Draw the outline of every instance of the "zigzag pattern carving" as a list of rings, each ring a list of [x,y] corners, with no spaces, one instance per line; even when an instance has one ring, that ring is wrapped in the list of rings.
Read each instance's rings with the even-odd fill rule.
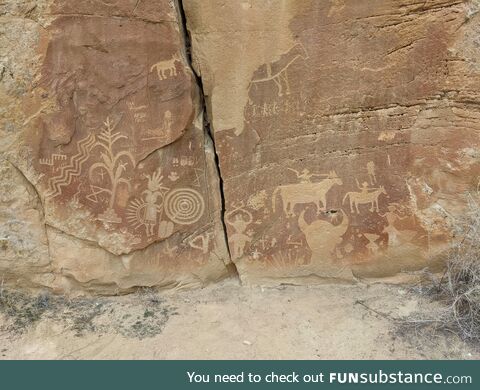
[[[85,138],[78,142],[78,153],[71,157],[70,163],[61,168],[60,174],[50,179],[48,183],[49,188],[45,196],[54,198],[62,193],[62,187],[68,186],[72,182],[73,178],[80,175],[83,165],[90,155],[90,153],[96,142],[95,135],[91,133]]]

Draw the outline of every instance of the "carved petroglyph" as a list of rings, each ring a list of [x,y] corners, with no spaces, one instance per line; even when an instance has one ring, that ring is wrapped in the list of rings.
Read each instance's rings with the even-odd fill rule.
[[[256,85],[262,83],[268,83],[273,82],[277,89],[277,94],[279,97],[290,94],[290,84],[288,76],[288,69],[297,59],[307,59],[308,57],[306,50],[301,43],[296,44],[277,61],[265,65],[266,69],[263,75],[253,79],[250,84],[248,90],[250,91],[253,85]]]
[[[165,111],[162,126],[159,128],[148,131],[147,137],[142,138],[142,141],[157,140],[164,142],[166,142],[170,136],[171,131],[173,123],[172,114],[170,110]]]
[[[104,123],[104,128],[98,136],[94,148],[99,148],[103,150],[100,154],[102,161],[92,164],[89,169],[88,174],[90,181],[94,183],[100,176],[100,183],[104,183],[105,172],[109,181],[110,187],[92,186],[92,193],[89,195],[91,199],[95,199],[100,194],[104,193],[109,196],[109,200],[107,208],[103,213],[97,216],[98,220],[108,223],[121,223],[122,219],[117,215],[114,209],[115,203],[115,199],[119,185],[124,184],[130,191],[130,181],[123,177],[129,164],[133,167],[135,166],[134,157],[129,151],[114,152],[114,145],[123,139],[128,139],[128,137],[117,132],[114,132],[116,126],[111,121],[109,117]]]
[[[225,214],[225,220],[229,226],[231,226],[234,231],[235,232],[228,237],[232,243],[232,257],[235,259],[241,258],[244,254],[245,248],[248,243],[252,241],[251,235],[247,234],[247,229],[249,225],[253,222],[253,218],[252,214],[241,205],[233,206],[233,209]]]
[[[61,167],[59,174],[49,179],[48,184],[48,189],[45,196],[53,198],[61,195],[63,187],[70,185],[74,177],[77,177],[81,174],[83,165],[88,159],[93,148],[96,142],[94,134],[90,133],[90,134],[78,142],[77,145],[78,153],[71,157],[69,163]]]
[[[180,166],[184,167],[186,166],[190,166],[188,167],[194,166],[194,164],[195,162],[193,157],[191,156],[182,156],[179,158],[174,158],[173,161],[173,166],[177,167]]]
[[[375,241],[379,239],[380,237],[379,235],[371,233],[364,233],[363,235],[369,242],[366,246],[366,247],[372,255],[373,254],[377,253],[380,248],[378,244]]]
[[[401,231],[396,228],[395,225],[398,221],[404,220],[410,217],[409,215],[404,215],[402,216],[399,208],[397,204],[392,204],[388,206],[388,211],[384,214],[378,214],[382,217],[386,218],[388,225],[383,229],[383,233],[388,234],[388,246],[393,247],[398,246],[405,242],[410,242],[417,233],[416,231],[408,230],[403,230]]]
[[[382,195],[388,195],[383,185],[378,188],[370,188],[368,182],[363,182],[361,187],[358,182],[357,180],[357,185],[361,192],[348,192],[343,199],[342,204],[349,198],[350,209],[352,213],[361,213],[358,206],[364,204],[370,204],[370,211],[372,212],[376,211],[379,212],[378,198]]]
[[[201,234],[190,240],[189,239],[189,244],[192,248],[200,250],[203,254],[207,254],[209,250],[209,247],[210,241],[213,237],[213,232],[206,232],[208,233]]]
[[[291,184],[277,187],[273,194],[272,200],[273,212],[275,212],[276,207],[275,207],[277,195],[280,195],[283,203],[283,208],[286,215],[292,216],[294,215],[293,210],[297,204],[304,204],[313,203],[318,206],[318,212],[327,208],[326,195],[334,185],[340,185],[344,184],[334,171],[332,171],[327,175],[313,175],[307,169],[296,175],[303,181],[299,184]],[[314,176],[325,176],[327,178],[317,183],[311,183],[310,180]]]
[[[173,182],[176,182],[180,178],[178,174],[176,173],[178,172],[173,171],[168,175],[168,179]]]
[[[59,168],[56,163],[58,161],[65,161],[67,158],[67,156],[63,154],[53,154],[48,158],[44,158],[39,160],[39,164],[41,165],[45,165],[53,168],[54,171],[58,171]]]
[[[205,209],[205,204],[202,195],[196,190],[189,188],[178,188],[168,193],[165,197],[165,201],[164,206],[165,212],[169,219],[178,224],[183,225],[187,225],[195,223],[203,216]]]
[[[341,243],[349,225],[349,220],[347,216],[342,210],[341,212],[343,216],[341,223],[339,225],[335,225],[326,220],[316,220],[309,224],[305,219],[305,214],[306,210],[302,210],[298,220],[298,225],[303,234],[312,253],[312,257],[330,255],[336,257],[340,257],[336,247]]]
[[[161,173],[161,169],[159,169],[151,175],[144,175],[148,182],[146,190],[142,192],[143,198],[141,199],[136,199],[131,202],[127,209],[127,219],[137,230],[140,226],[144,226],[146,231],[147,236],[154,236],[154,228],[157,224],[158,213],[160,215],[160,219],[163,212],[163,203],[165,195],[170,189],[163,185],[163,177]],[[159,231],[159,236],[166,235],[170,229],[168,226],[163,226],[162,232]],[[160,205],[158,203],[160,197]]]
[[[377,181],[375,171],[375,165],[373,161],[371,161],[367,163],[367,169],[368,175],[371,185],[374,185]]]
[[[176,62],[181,62],[180,56],[176,52],[169,60],[161,61],[155,64],[151,67],[150,72],[156,71],[158,76],[159,80],[164,80],[170,77],[174,77],[178,75],[176,68]]]

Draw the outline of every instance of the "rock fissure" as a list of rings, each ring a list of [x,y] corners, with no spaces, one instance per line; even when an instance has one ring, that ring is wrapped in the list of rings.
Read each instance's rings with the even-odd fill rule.
[[[216,169],[218,175],[221,204],[221,220],[223,228],[225,241],[230,259],[231,261],[231,252],[228,240],[228,233],[225,221],[226,206],[225,205],[224,182],[221,171],[220,163],[214,136],[209,118],[205,97],[205,93],[201,76],[196,71],[194,68],[192,58],[192,48],[191,39],[187,25],[187,18],[183,4],[183,0],[177,0],[177,7],[179,12],[185,44],[185,50],[187,57],[188,63],[192,72],[195,77],[196,82],[200,95],[200,105],[203,117],[203,126],[206,137],[210,140],[213,147],[214,157]],[[238,276],[238,272],[233,262],[231,264],[233,273]]]

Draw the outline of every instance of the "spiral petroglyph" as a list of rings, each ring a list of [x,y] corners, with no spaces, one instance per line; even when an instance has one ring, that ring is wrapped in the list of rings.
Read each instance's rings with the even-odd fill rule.
[[[185,225],[192,224],[198,221],[204,213],[205,209],[205,204],[202,195],[195,190],[187,188],[180,188],[170,192],[166,195],[164,207],[166,215],[174,222],[178,224]]]

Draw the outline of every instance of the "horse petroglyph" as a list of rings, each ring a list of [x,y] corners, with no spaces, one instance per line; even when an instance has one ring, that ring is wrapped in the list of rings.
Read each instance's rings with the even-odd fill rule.
[[[180,55],[175,52],[169,60],[161,61],[151,66],[150,72],[156,71],[158,76],[159,80],[164,80],[168,78],[177,76],[176,62],[181,62]]]
[[[378,188],[370,188],[368,182],[363,182],[361,187],[357,181],[357,185],[361,192],[348,192],[343,199],[343,203],[349,198],[350,209],[352,213],[361,213],[358,206],[365,204],[370,204],[370,212],[375,212],[373,211],[379,212],[378,198],[382,195],[388,195],[383,185]]]

